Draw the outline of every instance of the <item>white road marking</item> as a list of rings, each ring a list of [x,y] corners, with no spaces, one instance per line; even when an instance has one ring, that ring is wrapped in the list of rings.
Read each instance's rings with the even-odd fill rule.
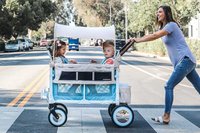
[[[0,124],[0,133],[6,133],[9,128],[11,127],[14,122],[23,111],[23,109],[21,108],[16,108],[4,107],[0,107],[0,119],[1,117]]]
[[[164,112],[159,109],[148,109],[148,112],[147,109],[138,109],[138,111],[143,117],[151,126],[157,133],[189,133],[189,132],[194,133],[199,133],[200,131],[200,129],[195,125],[180,115],[174,111],[172,111],[171,116],[171,122],[167,125],[160,124],[152,121],[151,118],[158,117],[158,116],[162,116],[163,113]]]
[[[167,79],[165,79],[153,74],[146,71],[138,67],[132,65],[124,61],[121,62],[129,66],[142,72],[155,78],[166,82],[169,80]],[[189,88],[193,88],[195,87],[183,84],[178,84],[178,85]]]

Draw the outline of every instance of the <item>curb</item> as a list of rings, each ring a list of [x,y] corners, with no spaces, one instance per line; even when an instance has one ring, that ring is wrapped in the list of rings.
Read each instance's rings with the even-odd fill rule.
[[[156,58],[169,61],[171,64],[169,57],[168,56],[164,56],[162,57],[158,55],[146,53],[141,52],[137,51],[131,51],[131,53],[144,56],[154,58]],[[200,68],[200,60],[198,61],[197,62],[196,68]]]

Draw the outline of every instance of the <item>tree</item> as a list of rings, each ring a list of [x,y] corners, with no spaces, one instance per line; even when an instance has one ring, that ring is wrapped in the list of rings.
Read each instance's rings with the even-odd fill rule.
[[[141,1],[130,4],[130,7],[131,9],[128,16],[129,20],[129,31],[137,33],[141,31],[152,32],[156,30],[155,27],[155,23],[156,17],[155,13],[156,13],[158,7],[163,4],[171,6],[174,17],[177,22],[184,28],[184,26],[186,26],[193,16],[195,16],[200,9],[200,1],[192,0],[161,0],[163,1],[157,0],[151,0],[153,1],[147,0],[139,0]]]
[[[11,23],[7,23],[10,22],[12,19],[12,17],[11,17],[7,8],[4,8],[4,6],[6,2],[6,0],[2,0],[0,4],[0,35],[3,35],[4,38],[10,38],[12,33],[11,31],[12,31]]]
[[[74,13],[73,5],[72,0],[57,0],[56,3],[58,7],[58,9],[56,13],[54,14],[55,20],[56,22],[62,24],[67,25],[73,21],[74,17],[73,15]]]
[[[171,3],[170,4],[173,10],[175,18],[176,19],[178,23],[180,23],[181,26],[186,26],[188,24],[192,17],[193,17],[198,13],[196,12],[200,12],[200,1],[198,0],[179,0],[175,1],[171,1],[173,2]]]
[[[116,31],[124,36],[124,22],[125,18],[124,9],[124,5],[121,0],[74,0],[73,3],[75,8],[76,14],[76,24],[80,24],[88,26],[104,26],[112,24],[114,24],[116,28]],[[111,16],[112,22],[110,22],[110,7],[111,9]]]
[[[79,0],[81,1],[74,0],[73,3],[74,7],[76,12],[75,13],[76,20],[75,23],[77,24],[81,23],[88,26],[102,26],[102,22],[103,23],[100,19],[100,16],[98,14],[98,8],[99,10],[102,6],[103,5],[102,1],[103,2],[102,0],[97,6],[97,1],[95,0]]]
[[[8,39],[12,36],[15,38],[20,35],[26,35],[28,31],[28,29],[35,30],[37,30],[40,26],[40,25],[43,21],[47,21],[51,16],[57,9],[55,3],[52,3],[51,0],[7,0],[2,3],[0,13],[1,14],[0,19],[1,26],[0,27],[0,35]]]

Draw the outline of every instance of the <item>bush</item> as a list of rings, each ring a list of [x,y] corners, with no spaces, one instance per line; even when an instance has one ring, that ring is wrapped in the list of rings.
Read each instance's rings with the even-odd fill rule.
[[[167,54],[166,48],[165,48],[164,44],[163,44],[161,39],[158,40],[147,42],[135,44],[134,47],[135,47],[137,51],[139,51],[147,53],[155,54],[161,56],[166,56]],[[186,38],[186,42],[187,42],[192,52],[195,56],[197,60],[200,60],[200,40],[194,39],[190,39]]]
[[[191,50],[195,56],[197,60],[200,60],[200,40],[194,39],[186,39],[186,41],[188,44]]]
[[[136,44],[135,45],[136,50],[139,51],[148,53],[155,54],[161,56],[165,56],[166,54],[166,50],[164,45],[161,40],[154,40],[156,41],[147,42]]]

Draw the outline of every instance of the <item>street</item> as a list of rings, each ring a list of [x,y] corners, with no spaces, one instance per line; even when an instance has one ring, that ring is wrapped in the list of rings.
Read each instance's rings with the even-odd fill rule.
[[[168,125],[163,125],[155,123],[150,118],[162,115],[164,108],[164,86],[168,79],[173,69],[171,63],[166,59],[156,58],[144,56],[140,53],[132,52],[127,52],[122,58],[120,69],[120,83],[128,83],[131,87],[131,106],[135,115],[134,123],[129,128],[119,128],[114,126],[107,112],[108,105],[98,104],[87,104],[89,105],[71,104],[67,105],[69,111],[67,123],[61,127],[53,127],[48,121],[48,103],[40,98],[40,93],[42,89],[48,88],[49,76],[49,57],[45,48],[41,49],[37,48],[32,51],[22,52],[0,53],[0,112],[0,133],[65,133],[63,132],[72,133],[119,133],[123,132],[128,133],[134,132],[145,133],[172,133],[176,132],[185,133],[191,132],[200,133],[200,103],[199,105],[200,97],[189,81],[185,79],[175,88],[174,95],[174,100],[171,123]],[[100,62],[103,58],[101,47],[85,47],[81,46],[79,51],[71,51],[67,53],[66,57],[70,59],[75,59],[79,62],[89,62],[92,58]],[[197,71],[200,75],[200,68],[196,68]]]

